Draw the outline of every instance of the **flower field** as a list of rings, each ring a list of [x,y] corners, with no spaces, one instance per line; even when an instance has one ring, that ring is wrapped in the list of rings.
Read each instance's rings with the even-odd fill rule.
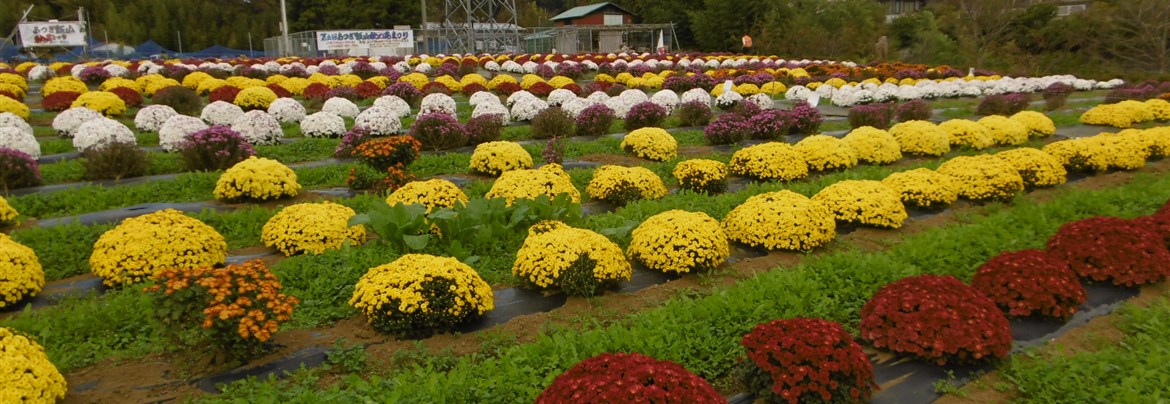
[[[488,55],[321,59],[172,60],[0,65],[0,306],[0,401],[255,401],[564,402],[569,400],[695,402],[917,402],[938,397],[937,378],[902,378],[891,357],[940,375],[957,368],[985,371],[1016,360],[1030,343],[1059,337],[1058,327],[1027,338],[1022,330],[1083,321],[1110,312],[1093,293],[1144,297],[1170,274],[1170,101],[1170,83],[1099,81],[1066,76],[1019,78],[942,66],[875,64],[698,54],[612,55]],[[1010,372],[1014,384],[1046,383],[1032,367]],[[1051,397],[1020,388],[1018,400]]]

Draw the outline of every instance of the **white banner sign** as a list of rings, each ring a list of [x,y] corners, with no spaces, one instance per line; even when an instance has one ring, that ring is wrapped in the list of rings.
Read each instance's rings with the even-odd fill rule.
[[[358,48],[413,47],[413,30],[362,30],[360,31],[317,31],[317,50],[340,50]]]
[[[86,35],[80,22],[34,22],[19,24],[19,31],[23,47],[54,47],[83,46],[86,42]]]

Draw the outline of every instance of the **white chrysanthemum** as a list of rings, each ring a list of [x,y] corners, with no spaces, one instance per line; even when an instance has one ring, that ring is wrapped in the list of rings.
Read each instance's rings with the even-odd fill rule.
[[[515,73],[523,73],[523,67],[519,64],[513,61],[509,60],[501,64],[501,70],[506,72]]]
[[[88,121],[103,118],[102,114],[91,109],[82,107],[74,107],[66,110],[58,114],[54,119],[52,123],[52,127],[60,136],[67,137],[73,137],[78,127]]]
[[[347,99],[339,97],[334,97],[325,101],[325,102],[321,110],[323,112],[329,112],[342,117],[355,118],[360,112],[359,107],[351,101]]]
[[[785,94],[785,98],[791,100],[795,101],[800,100],[806,100],[812,97],[816,93],[804,86],[796,85],[791,87],[787,90]]]
[[[701,88],[695,88],[685,91],[680,99],[681,103],[693,102],[697,101],[709,107],[711,106],[711,95],[706,91]]]
[[[162,149],[166,151],[171,152],[178,150],[180,144],[188,139],[191,134],[210,127],[202,119],[184,115],[174,115],[165,121],[158,131],[159,135],[159,142]]]
[[[539,66],[536,62],[529,61],[522,64],[523,73],[528,74],[534,74]]]
[[[265,111],[259,110],[254,110],[246,113],[238,118],[231,124],[231,128],[239,133],[250,143],[254,145],[268,145],[277,144],[284,134],[279,121],[274,117]]]
[[[498,63],[493,60],[489,61],[484,64],[484,69],[493,72],[497,72],[499,71],[501,67],[499,63]]]
[[[548,107],[548,104],[543,100],[533,97],[531,98],[524,98],[516,102],[512,107],[510,112],[513,119],[517,121],[531,121],[535,116]]]
[[[433,93],[424,97],[420,105],[420,109],[418,116],[430,113],[441,113],[452,116],[456,115],[456,102],[452,97],[445,94],[437,93]]]
[[[603,103],[612,110],[613,110],[616,118],[619,119],[624,119],[634,104],[634,99],[625,97],[620,96],[616,97],[612,97]]]
[[[505,102],[505,106],[510,108],[515,106],[515,104],[521,100],[530,99],[537,99],[539,98],[525,90],[520,90],[509,95]]]
[[[597,103],[585,98],[575,98],[562,104],[561,108],[572,117],[576,119],[584,109],[597,104]]]
[[[509,123],[511,119],[511,115],[508,109],[498,102],[496,103],[486,102],[475,106],[471,115],[472,118],[484,115],[496,114],[501,116],[501,123],[505,124]]]
[[[634,89],[627,89],[622,92],[619,96],[630,100],[633,104],[637,104],[643,102],[648,101],[649,97],[642,90]]]
[[[130,73],[129,69],[120,65],[114,64],[110,64],[103,67],[103,69],[113,77],[129,77]]]
[[[673,91],[668,89],[664,89],[655,93],[654,95],[650,97],[650,101],[666,109],[668,114],[672,113],[676,109],[680,102],[679,96]]]
[[[300,122],[300,128],[303,135],[309,137],[338,137],[342,135],[346,132],[345,120],[337,114],[325,111],[321,111],[307,116]]]
[[[386,108],[393,112],[396,117],[400,119],[411,114],[411,107],[407,102],[399,97],[391,95],[386,95],[375,99],[373,106]]]
[[[46,66],[42,65],[37,65],[28,70],[28,81],[44,81],[54,76],[54,72]]]
[[[210,125],[230,125],[237,119],[245,113],[240,107],[225,101],[216,101],[204,107],[199,117]]]
[[[39,158],[41,154],[40,146],[33,134],[17,127],[11,126],[0,127],[0,148],[5,148],[17,150],[28,154],[34,158]]]
[[[732,91],[725,91],[716,98],[715,103],[718,107],[725,109],[729,108],[739,102],[744,100],[743,96],[736,92]]]
[[[547,98],[548,103],[552,106],[561,106],[565,102],[577,98],[577,95],[573,92],[569,90],[565,89],[556,89],[551,92]]]
[[[595,91],[585,98],[595,104],[603,103],[611,98],[607,93],[600,91]]]
[[[302,104],[294,99],[285,97],[274,100],[269,106],[267,111],[281,123],[298,123],[306,116],[306,110]]]
[[[920,88],[913,86],[906,85],[904,86],[900,86],[899,90],[896,95],[899,100],[903,101],[907,101],[914,100],[922,98],[922,92]]]
[[[136,144],[136,139],[132,130],[122,123],[112,119],[101,117],[100,118],[87,121],[79,126],[76,130],[73,139],[73,146],[79,151],[85,151],[111,143],[115,142]]]
[[[31,125],[29,125],[22,117],[10,112],[0,112],[0,127],[15,127],[31,135],[34,135],[34,131]]]
[[[400,120],[394,111],[387,107],[377,106],[372,106],[359,114],[355,120],[355,127],[365,127],[373,136],[385,136],[393,134],[402,129],[402,125]]]
[[[138,130],[144,132],[157,132],[168,119],[178,114],[174,109],[166,105],[151,105],[142,108],[136,114],[134,120],[135,125]]]
[[[79,77],[81,73],[84,69],[88,68],[89,66],[85,64],[76,64],[70,68],[70,75],[74,76],[75,77]]]
[[[435,68],[429,64],[424,62],[419,64],[415,67],[413,71],[429,75]]]
[[[774,107],[774,102],[772,98],[767,94],[762,93],[758,93],[750,96],[746,98],[746,101],[757,105],[762,109],[770,109]]]
[[[493,103],[502,105],[497,95],[488,91],[478,91],[470,96],[468,101],[471,106],[475,107],[482,103]]]

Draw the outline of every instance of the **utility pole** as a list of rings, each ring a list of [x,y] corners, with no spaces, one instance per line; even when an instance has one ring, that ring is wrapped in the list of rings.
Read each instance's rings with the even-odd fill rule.
[[[428,36],[426,32],[427,28],[427,11],[426,0],[420,0],[421,8],[421,16],[422,20],[420,33],[421,33],[419,40],[422,43],[421,50],[416,50],[416,53],[421,54],[429,54],[426,40]]]
[[[89,36],[88,31],[90,27],[88,21],[88,20],[85,16],[83,7],[79,7],[78,11],[78,15],[79,23],[83,24],[84,29],[82,31],[84,43],[83,46],[83,58],[88,58],[89,40],[88,42]]]
[[[26,22],[27,17],[30,12],[33,9],[34,5],[30,5],[24,12],[18,22],[16,26],[6,39],[6,40],[0,43],[0,50],[7,46],[8,42],[15,44],[15,39],[19,31],[19,24]]]
[[[181,55],[183,52],[182,45],[181,32],[182,31],[176,31],[177,36],[178,40],[178,51]]]
[[[282,56],[286,56],[291,52],[291,48],[289,34],[289,28],[287,16],[286,0],[281,0],[281,6],[282,22],[281,26],[283,47],[284,47],[284,52],[282,52]]]

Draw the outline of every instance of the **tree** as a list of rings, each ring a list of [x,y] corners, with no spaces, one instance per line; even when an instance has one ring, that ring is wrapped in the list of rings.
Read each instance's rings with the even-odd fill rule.
[[[990,54],[994,51],[996,46],[1009,40],[1013,22],[1018,15],[1023,13],[1027,0],[943,0],[933,5],[944,30],[954,37],[966,54],[971,55],[971,64],[981,68]]]
[[[1125,0],[1116,2],[1109,14],[1113,23],[1113,33],[1109,37],[1107,42],[1110,46],[1112,55],[1127,62],[1133,66],[1151,70],[1163,75],[1170,73],[1170,0]]]

